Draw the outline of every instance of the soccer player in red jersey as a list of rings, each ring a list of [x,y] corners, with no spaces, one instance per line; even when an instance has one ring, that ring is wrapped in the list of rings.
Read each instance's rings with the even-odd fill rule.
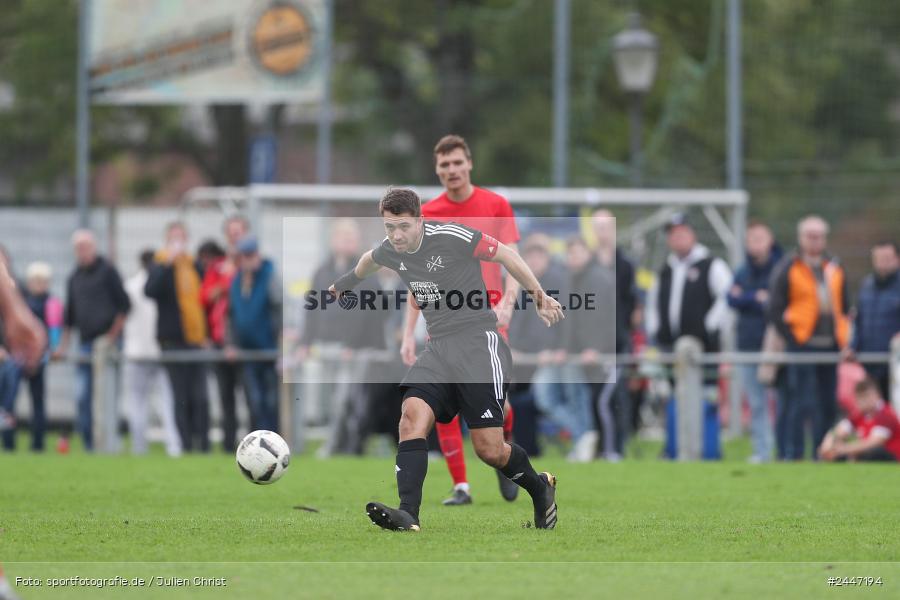
[[[470,149],[462,136],[448,135],[438,141],[434,149],[435,171],[445,190],[442,194],[422,206],[423,216],[430,220],[453,222],[480,230],[516,251],[519,234],[511,206],[505,198],[488,190],[474,186],[471,181],[472,161]],[[454,484],[453,494],[443,502],[447,506],[469,504],[473,501],[467,480],[461,428],[458,417],[448,424],[436,423],[438,439]],[[513,277],[507,277],[505,287],[499,263],[482,262],[482,274],[491,304],[497,316],[497,329],[504,339],[508,339],[507,332],[519,286]],[[408,305],[401,350],[403,362],[409,367],[417,360],[414,333],[420,310],[411,301]],[[509,501],[515,500],[519,486],[508,480],[498,469],[497,474],[502,496]],[[506,441],[511,439],[513,415],[510,403],[505,401],[503,430]]]
[[[881,396],[877,383],[868,376],[854,386],[856,409],[829,432],[825,437],[819,449],[819,457],[828,461],[840,460],[863,461],[900,461],[900,422],[896,414]],[[853,433],[856,437],[856,441],[846,441]]]

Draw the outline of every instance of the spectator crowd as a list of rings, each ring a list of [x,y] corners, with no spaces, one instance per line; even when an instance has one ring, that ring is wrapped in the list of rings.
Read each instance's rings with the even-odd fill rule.
[[[745,231],[746,261],[734,271],[698,240],[693,223],[682,213],[673,214],[663,228],[669,252],[648,289],[638,286],[637,267],[616,243],[614,215],[599,209],[590,217],[591,236],[555,239],[540,230],[526,234],[518,250],[546,290],[610,290],[604,305],[615,305],[615,319],[604,321],[588,312],[572,313],[563,326],[548,330],[531,310],[514,310],[509,323],[509,343],[518,360],[508,400],[515,410],[514,437],[530,454],[539,454],[546,443],[559,442],[574,462],[623,459],[629,438],[641,427],[651,389],[643,369],[628,364],[606,365],[603,358],[612,354],[644,356],[649,346],[668,354],[685,335],[698,339],[705,353],[721,352],[726,329],[735,318],[735,348],[740,352],[790,352],[804,358],[791,364],[745,363],[734,365],[732,374],[747,405],[753,463],[780,460],[900,460],[900,424],[889,405],[891,378],[885,362],[857,364],[859,354],[887,353],[900,332],[900,258],[896,241],[875,242],[871,248],[872,271],[852,296],[844,266],[828,250],[829,223],[814,215],[798,222],[796,248],[784,250],[765,223],[752,221]],[[363,453],[369,434],[395,434],[401,400],[395,385],[375,383],[369,368],[398,380],[404,374],[399,352],[403,333],[402,312],[309,311],[292,346],[282,353],[282,283],[274,261],[263,254],[246,218],[235,215],[224,220],[222,240],[203,240],[193,254],[188,228],[178,221],[167,225],[158,248],[141,251],[138,270],[123,280],[116,266],[100,253],[93,232],[79,229],[71,236],[75,265],[66,280],[64,299],[50,294],[54,273],[43,261],[27,265],[15,287],[48,333],[49,349],[37,369],[25,372],[5,349],[0,325],[0,436],[4,450],[16,449],[15,399],[21,385],[29,390],[31,451],[46,449],[46,362],[66,358],[74,362],[74,428],[87,451],[93,448],[95,370],[91,357],[100,351],[114,354],[132,452],[147,453],[150,414],[157,420],[167,455],[210,451],[213,443],[208,375],[214,375],[219,406],[215,440],[230,453],[246,428],[279,430],[280,369],[294,368],[302,380],[316,380],[327,366],[316,356],[323,350],[345,352],[333,383],[304,386],[313,419],[318,418],[328,431],[320,455]],[[341,218],[333,224],[328,255],[314,272],[312,289],[324,289],[358,260],[363,248],[358,222]],[[720,364],[703,370],[703,458],[721,458],[719,427],[726,369]],[[677,403],[671,378],[660,410],[665,424],[664,458],[678,456]],[[357,364],[347,359],[362,348],[386,352],[398,357],[389,364]],[[385,272],[364,282],[360,289],[398,290],[400,281]],[[0,248],[0,259],[14,278],[17,272],[7,251]],[[64,428],[56,449],[68,452],[69,431]],[[239,401],[245,401],[249,422],[239,423]]]
[[[197,355],[202,351],[217,350],[226,360],[215,360],[212,367],[217,377],[222,419],[222,448],[232,452],[237,444],[236,388],[244,389],[250,429],[278,429],[278,379],[275,356],[281,332],[281,283],[272,260],[261,255],[257,239],[251,234],[247,219],[235,215],[224,222],[225,250],[213,239],[200,244],[196,257],[190,253],[189,232],[182,222],[168,224],[161,247],[140,252],[138,271],[123,281],[117,268],[98,252],[96,236],[89,230],[78,230],[71,236],[75,265],[66,282],[63,301],[49,294],[52,275],[49,265],[39,262],[27,266],[25,280],[16,286],[33,313],[48,330],[49,347],[40,367],[27,373],[6,351],[0,328],[0,426],[4,450],[15,450],[15,402],[20,382],[27,384],[31,398],[31,450],[43,451],[47,423],[45,407],[45,365],[51,359],[71,359],[75,363],[74,428],[88,452],[94,446],[94,400],[95,356],[102,351],[122,358],[112,362],[122,370],[114,378],[123,400],[132,452],[139,455],[148,452],[148,418],[151,407],[159,422],[166,451],[170,456],[210,450],[210,404],[207,389],[208,362]],[[56,447],[60,453],[69,452],[69,430],[64,429]],[[256,358],[236,360],[242,351],[265,351]],[[3,250],[0,255],[8,271],[14,272],[9,255]]]

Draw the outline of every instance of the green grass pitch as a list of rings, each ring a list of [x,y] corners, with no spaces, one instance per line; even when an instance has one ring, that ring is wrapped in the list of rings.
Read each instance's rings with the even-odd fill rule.
[[[243,480],[230,455],[192,456],[174,460],[157,453],[145,457],[89,456],[77,451],[67,455],[0,454],[0,559],[21,598],[388,598],[533,597],[541,590],[560,598],[728,598],[856,596],[900,597],[900,469],[895,465],[748,464],[737,458],[717,463],[677,464],[649,460],[572,465],[555,455],[534,460],[537,468],[558,474],[559,526],[552,532],[523,528],[532,516],[527,494],[512,504],[500,499],[493,471],[473,459],[468,462],[475,502],[471,507],[441,507],[451,483],[442,462],[430,462],[421,515],[423,530],[419,534],[386,532],[371,525],[364,513],[364,503],[373,499],[396,503],[393,461],[388,458],[344,458],[321,461],[307,455],[295,458],[285,478],[271,486],[255,486]],[[140,587],[49,587],[51,577],[116,578],[149,581]],[[881,585],[855,585],[829,586],[828,578],[881,577]],[[203,587],[192,578],[225,578],[226,587]],[[17,576],[41,579],[42,586],[15,585]],[[740,443],[725,449],[728,456],[741,455]],[[173,577],[189,580],[183,587],[171,586]]]

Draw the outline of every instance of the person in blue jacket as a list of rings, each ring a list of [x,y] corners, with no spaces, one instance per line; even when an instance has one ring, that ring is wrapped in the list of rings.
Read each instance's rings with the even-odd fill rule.
[[[900,253],[896,242],[885,241],[874,244],[871,253],[873,272],[866,277],[861,286],[857,302],[854,332],[847,357],[853,359],[856,352],[889,352],[892,339],[900,333]],[[890,398],[889,387],[889,370],[887,364],[863,364],[867,372],[877,383],[884,398]]]
[[[744,352],[761,352],[766,326],[766,309],[769,299],[769,281],[772,271],[782,256],[781,250],[775,243],[770,227],[761,222],[751,222],[747,229],[746,236],[747,262],[738,269],[727,298],[728,304],[738,312],[737,337],[737,350]],[[742,391],[746,395],[751,414],[751,436],[753,449],[752,462],[765,462],[771,460],[773,452],[773,435],[766,387],[758,380],[758,364],[747,364],[736,365]]]
[[[227,346],[226,352],[233,352],[235,347],[245,350],[278,350],[281,321],[282,291],[280,279],[271,260],[261,257],[256,237],[247,236],[238,243],[238,271],[231,283],[229,303],[230,313]],[[249,360],[244,363],[242,382],[247,395],[253,429],[278,430],[278,377],[274,360]]]

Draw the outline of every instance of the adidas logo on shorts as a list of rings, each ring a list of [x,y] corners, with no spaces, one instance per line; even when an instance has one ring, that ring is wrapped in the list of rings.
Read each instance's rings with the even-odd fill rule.
[[[484,419],[493,418],[493,416],[490,410],[491,409],[487,409],[481,416],[481,418]]]

